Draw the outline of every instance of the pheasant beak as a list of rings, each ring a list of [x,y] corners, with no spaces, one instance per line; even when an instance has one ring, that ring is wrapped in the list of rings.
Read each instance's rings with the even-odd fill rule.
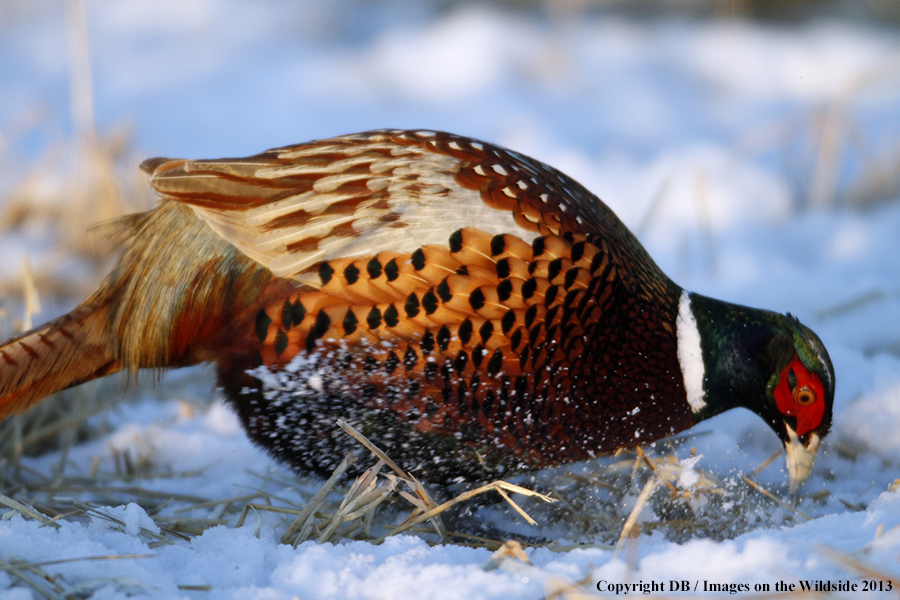
[[[789,424],[785,424],[789,440],[785,444],[787,466],[790,483],[790,492],[794,493],[808,477],[812,469],[821,439],[817,433],[811,432],[806,446],[801,442],[796,432]]]

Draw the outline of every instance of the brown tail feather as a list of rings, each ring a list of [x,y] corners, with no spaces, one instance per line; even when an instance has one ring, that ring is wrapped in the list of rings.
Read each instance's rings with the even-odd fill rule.
[[[186,206],[168,202],[154,210],[129,219],[124,226],[131,231],[122,258],[97,291],[72,312],[0,345],[0,419],[28,408],[48,394],[124,369],[132,370],[174,368],[218,359],[216,354],[207,347],[235,317],[256,304],[272,278],[271,271],[241,254],[215,233]]]
[[[110,347],[108,333],[107,304],[95,304],[86,302],[69,313],[4,343],[0,348],[0,421],[13,413],[23,411],[47,395],[122,369]]]

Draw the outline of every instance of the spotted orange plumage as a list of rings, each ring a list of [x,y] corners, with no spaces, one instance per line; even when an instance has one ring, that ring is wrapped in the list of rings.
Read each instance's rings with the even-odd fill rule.
[[[452,476],[500,464],[546,465],[586,457],[636,442],[635,431],[652,440],[691,425],[687,405],[646,403],[643,414],[633,413],[642,392],[622,394],[623,387],[647,385],[647,370],[653,373],[652,389],[662,398],[683,395],[674,347],[674,301],[660,304],[660,298],[677,298],[677,293],[611,212],[577,183],[544,165],[492,146],[446,134],[383,131],[275,151],[248,160],[255,170],[249,178],[240,176],[233,160],[204,163],[166,162],[155,166],[153,185],[167,196],[220,215],[259,206],[260,192],[250,192],[261,171],[291,180],[291,186],[266,188],[268,206],[283,202],[288,206],[259,228],[264,236],[300,225],[297,238],[286,238],[277,255],[312,253],[355,237],[354,222],[371,210],[383,226],[399,230],[417,227],[401,208],[390,205],[389,193],[396,183],[370,185],[371,178],[380,175],[398,177],[413,203],[417,193],[437,196],[444,202],[460,194],[454,186],[473,192],[467,199],[513,216],[510,234],[491,234],[477,227],[440,226],[432,242],[405,253],[385,251],[319,261],[290,273],[318,290],[302,290],[272,301],[237,327],[251,336],[228,332],[230,348],[238,339],[246,350],[224,370],[223,383],[252,435],[279,455],[305,467],[326,472],[340,455],[330,419],[356,412],[360,423],[379,422],[371,437],[403,450],[421,470]],[[254,366],[278,373],[298,357],[313,357],[302,374],[324,380],[317,391],[301,382],[284,394],[268,394],[243,373]],[[334,194],[335,199],[320,213],[295,208],[287,198],[311,191]],[[431,164],[446,169],[444,182],[428,171],[406,172],[409,161],[426,161],[429,154],[439,157]],[[637,364],[630,354],[647,350],[652,333],[668,338]],[[311,234],[307,224],[318,216],[347,215]],[[313,155],[321,162],[308,172],[294,161]],[[439,466],[430,465],[435,444],[444,450]],[[326,436],[331,453],[322,453],[316,434]],[[321,414],[328,415],[313,429],[305,425]],[[313,398],[312,402],[283,399],[290,394]],[[514,235],[517,230],[531,235],[532,244]],[[610,241],[620,249],[617,255],[609,251]],[[632,277],[618,276],[623,267]]]
[[[430,479],[481,478],[509,468],[555,465],[669,435],[736,404],[714,397],[689,398],[678,333],[687,295],[659,269],[638,242],[606,205],[565,174],[527,157],[483,142],[439,132],[376,131],[272,150],[249,158],[197,161],[154,159],[143,164],[163,202],[157,209],[133,219],[133,233],[120,263],[99,290],[76,311],[76,336],[70,322],[57,321],[0,346],[0,357],[9,365],[0,381],[0,416],[25,407],[49,392],[116,370],[181,366],[206,361],[216,362],[224,392],[254,440],[297,468],[327,473],[352,444],[333,425],[338,416],[355,424],[391,455]],[[833,379],[828,368],[809,363],[810,377]],[[807,429],[824,434],[830,419],[830,403],[826,417]],[[802,356],[823,355],[816,337]],[[44,343],[63,331],[65,344]],[[78,361],[76,347],[91,349]]]

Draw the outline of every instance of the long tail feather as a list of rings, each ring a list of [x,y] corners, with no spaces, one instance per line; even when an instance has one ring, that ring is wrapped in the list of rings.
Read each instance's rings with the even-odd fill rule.
[[[108,336],[107,305],[86,302],[67,314],[4,343],[0,348],[0,421],[13,413],[23,411],[47,395],[122,369],[109,345]]]

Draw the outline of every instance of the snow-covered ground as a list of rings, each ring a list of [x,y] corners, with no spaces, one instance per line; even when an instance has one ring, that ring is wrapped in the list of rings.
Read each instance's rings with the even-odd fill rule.
[[[196,157],[236,156],[309,139],[381,127],[444,129],[500,143],[559,167],[600,195],[639,236],[661,267],[682,285],[707,295],[795,314],[825,340],[838,374],[834,426],[796,505],[810,520],[747,493],[731,501],[755,503],[759,525],[723,541],[695,538],[677,541],[653,531],[654,511],[644,510],[645,533],[621,556],[601,544],[561,552],[545,548],[528,550],[531,565],[509,558],[497,570],[482,569],[491,552],[400,535],[377,546],[366,542],[279,544],[288,517],[253,512],[242,528],[219,505],[188,511],[187,516],[228,521],[186,541],[155,545],[158,524],[137,504],[126,505],[112,488],[134,486],[180,496],[159,510],[163,516],[202,499],[221,500],[265,490],[281,502],[303,505],[321,482],[293,482],[286,471],[250,445],[232,414],[220,403],[206,404],[213,375],[201,369],[173,375],[155,389],[131,388],[129,401],[94,419],[112,426],[107,435],[74,447],[64,459],[64,475],[111,474],[126,449],[133,462],[151,456],[153,477],[126,483],[111,477],[102,489],[72,489],[65,494],[110,505],[90,521],[61,519],[55,528],[0,509],[0,598],[39,597],[4,569],[9,562],[75,561],[44,565],[64,589],[100,599],[133,595],[156,598],[541,598],[579,582],[594,594],[618,583],[663,583],[659,598],[703,593],[704,583],[746,584],[736,596],[754,593],[755,586],[829,579],[900,589],[900,494],[888,490],[900,473],[900,33],[825,21],[790,28],[733,22],[635,21],[609,15],[551,12],[538,17],[467,4],[437,13],[426,3],[309,0],[299,3],[184,0],[133,2],[87,1],[97,123],[102,130],[129,122],[139,154]],[[0,127],[7,132],[36,105],[54,116],[61,131],[70,132],[65,25],[60,3],[42,2],[43,15],[23,3],[0,26]],[[736,485],[780,446],[767,426],[747,411],[732,411],[692,431],[699,459],[683,465],[681,484],[697,479],[695,468]],[[489,507],[476,514],[520,535],[588,545],[595,541],[563,528],[532,529],[504,510]],[[24,162],[40,155],[56,134],[43,130],[17,140],[5,151]],[[36,243],[2,243],[5,272],[29,250],[37,263],[59,259]],[[782,498],[788,498],[782,457],[754,478]],[[50,477],[59,454],[26,460],[27,467]],[[688,581],[690,593],[673,591],[674,582]],[[890,597],[883,590],[846,597]]]

